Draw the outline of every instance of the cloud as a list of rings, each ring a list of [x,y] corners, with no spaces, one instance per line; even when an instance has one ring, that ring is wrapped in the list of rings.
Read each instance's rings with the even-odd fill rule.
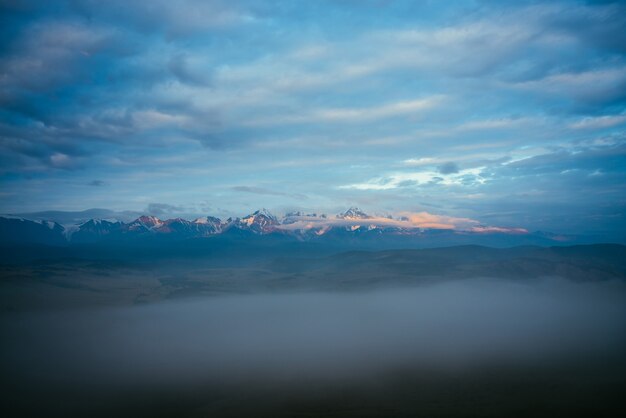
[[[601,168],[607,171],[612,171],[623,175],[623,164],[626,159],[626,146],[621,143],[616,144],[597,146],[587,146],[568,148],[560,148],[556,149],[551,152],[539,154],[534,156],[505,164],[499,168],[503,171],[513,172],[516,177],[526,176],[533,177],[542,174],[561,174],[570,170],[577,170],[583,172],[595,172],[597,169]]]
[[[541,95],[557,95],[561,97],[569,98],[582,104],[590,106],[620,102],[626,99],[626,65],[606,68],[594,69],[577,72],[567,72],[550,75],[540,79],[512,84],[512,87],[523,90],[531,91]]]
[[[396,218],[379,216],[374,216],[364,219],[346,219],[329,217],[325,218],[314,216],[290,216],[290,223],[278,226],[280,229],[291,230],[316,230],[323,233],[331,227],[363,227],[367,228],[378,227],[389,228],[391,227],[409,229],[438,229],[483,232],[518,233],[528,233],[522,228],[513,228],[482,226],[479,221],[468,218],[463,218],[441,215],[437,215],[423,211],[421,212],[398,212]]]
[[[73,158],[66,154],[57,152],[57,153],[52,154],[49,158],[50,165],[55,168],[66,169],[71,169],[76,167],[77,163]]]
[[[94,62],[100,57],[119,59],[132,53],[134,49],[132,38],[128,38],[119,30],[115,28],[84,24],[76,21],[35,22],[23,31],[0,62],[0,70],[4,76],[0,78],[0,85],[4,92],[2,100],[9,103],[22,95],[24,91],[38,93],[53,92],[67,85],[78,85],[92,82],[93,74],[90,70]],[[110,67],[115,62],[109,59],[100,62]]]
[[[262,195],[279,196],[284,196],[299,199],[305,199],[309,198],[306,195],[298,193],[288,193],[277,191],[272,190],[260,187],[248,186],[235,186],[230,188],[238,192],[242,192]]]
[[[468,218],[458,218],[447,216],[437,215],[426,212],[410,213],[412,212],[402,212],[399,214],[411,224],[421,228],[432,229],[467,229],[479,224],[479,222]]]
[[[92,18],[96,17],[120,24],[125,24],[138,30],[150,33],[159,32],[172,39],[189,37],[196,34],[224,29],[253,21],[255,17],[238,7],[238,2],[228,2],[216,0],[181,0],[174,2],[163,0],[155,0],[148,3],[142,2],[133,2],[129,3],[122,0],[111,0],[104,8],[100,2],[93,0],[79,0],[71,3],[74,10],[81,14]]]
[[[575,1],[471,4],[433,2],[352,2],[304,3],[295,8],[287,2],[196,0],[141,2],[79,0],[57,3],[23,0],[4,7],[0,36],[0,173],[4,198],[0,205],[10,211],[38,210],[65,205],[115,205],[117,209],[143,210],[149,202],[169,202],[191,208],[199,195],[223,199],[220,207],[232,214],[266,195],[281,208],[309,195],[322,210],[334,208],[339,202],[370,201],[383,211],[418,202],[444,208],[449,213],[504,214],[511,204],[529,211],[524,226],[548,219],[555,225],[561,221],[549,211],[572,210],[571,224],[583,228],[593,224],[616,230],[600,216],[618,216],[624,187],[624,163],[614,147],[623,141],[626,74],[625,4]],[[89,183],[95,179],[109,180],[106,197],[96,187],[75,193],[72,185]],[[518,221],[519,213],[504,219],[504,225]],[[526,200],[515,201],[516,192]]]
[[[501,129],[522,128],[526,125],[540,122],[531,118],[528,117],[524,118],[504,118],[480,120],[471,120],[453,128],[461,132],[466,131],[473,131],[494,130]]]
[[[207,86],[211,84],[211,75],[209,72],[195,69],[190,66],[189,59],[186,55],[178,54],[171,58],[169,62],[168,68],[177,78],[180,82],[194,86]]]
[[[604,129],[613,127],[621,125],[626,123],[626,115],[621,114],[619,115],[608,115],[593,117],[585,117],[580,120],[569,125],[571,129],[581,130],[585,130]]]
[[[151,203],[147,206],[146,211],[147,213],[156,216],[166,216],[187,211],[185,207],[174,205],[162,203]]]
[[[419,115],[423,112],[434,108],[442,104],[444,96],[434,96],[425,98],[384,104],[379,106],[372,107],[334,108],[322,108],[305,111],[301,114],[287,114],[272,118],[264,118],[250,121],[246,124],[253,126],[261,126],[281,124],[296,124],[322,122],[327,123],[352,123],[404,116],[415,116]]]
[[[454,166],[444,167],[444,169],[418,171],[404,172],[395,172],[387,174],[381,177],[377,177],[361,183],[356,183],[338,186],[339,189],[373,190],[389,190],[413,184],[417,186],[426,186],[436,184],[443,186],[466,185],[477,185],[485,183],[487,179],[483,174],[484,166],[459,170],[455,163],[450,163]],[[443,171],[450,171],[445,173]]]
[[[459,168],[457,164],[453,162],[448,162],[439,166],[438,169],[439,173],[446,175],[447,174],[454,174],[459,172]]]
[[[432,165],[434,162],[435,164],[437,160],[436,158],[426,157],[423,157],[419,158],[413,158],[404,160],[403,163],[410,166],[417,166]]]
[[[86,183],[90,186],[98,187],[106,185],[106,183],[102,180],[93,180],[88,183]]]
[[[522,228],[506,228],[490,226],[475,226],[470,229],[471,232],[482,233],[504,233],[525,234],[529,232],[526,229]]]

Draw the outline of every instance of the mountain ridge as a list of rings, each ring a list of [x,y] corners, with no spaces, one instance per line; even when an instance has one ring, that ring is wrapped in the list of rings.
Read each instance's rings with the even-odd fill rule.
[[[456,228],[445,225],[421,226],[412,222],[404,216],[397,218],[371,216],[355,206],[333,217],[324,214],[293,212],[280,217],[263,208],[241,218],[230,218],[223,220],[209,215],[191,220],[180,218],[161,219],[153,215],[141,215],[131,221],[93,218],[77,224],[67,225],[40,219],[32,220],[14,216],[0,216],[0,243],[30,243],[52,245],[66,245],[105,242],[115,242],[158,239],[177,241],[202,238],[249,239],[253,236],[264,237],[271,236],[278,240],[317,242],[324,244],[339,244],[344,247],[368,249],[385,248],[406,248],[471,244],[477,244],[497,247],[523,245],[558,245],[590,243],[583,237],[554,234],[539,231],[529,232],[520,228],[504,228],[471,224],[465,227]]]

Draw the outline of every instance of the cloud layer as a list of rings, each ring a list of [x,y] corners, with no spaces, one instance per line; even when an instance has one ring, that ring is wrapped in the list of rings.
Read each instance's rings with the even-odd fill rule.
[[[281,211],[316,206],[331,214],[355,203],[373,211],[429,212],[456,218],[477,219],[481,224],[609,235],[626,227],[626,34],[626,7],[620,2],[563,1],[502,3],[472,1],[438,4],[403,1],[321,2],[187,0],[125,3],[82,0],[50,4],[23,0],[0,3],[0,213],[105,207],[116,210],[142,210],[154,201],[195,212],[241,215],[263,205]]]

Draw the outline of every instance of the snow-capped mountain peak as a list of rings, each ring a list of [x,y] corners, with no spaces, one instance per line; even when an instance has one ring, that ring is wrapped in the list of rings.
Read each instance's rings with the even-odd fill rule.
[[[127,231],[154,231],[160,227],[164,224],[161,220],[154,216],[143,215],[145,216],[141,216],[132,222],[124,226]]]
[[[192,223],[197,224],[205,225],[208,224],[215,225],[219,225],[223,222],[218,218],[213,217],[209,216],[205,216],[207,217],[201,217],[196,219],[192,221]]]
[[[351,207],[345,212],[336,216],[338,217],[336,218],[349,220],[362,219],[370,219],[371,217],[357,207]]]
[[[263,208],[256,211],[251,215],[248,216],[262,216],[267,218],[270,219],[276,220],[277,218],[268,210],[264,208]]]
[[[56,245],[69,243],[118,242],[122,240],[147,239],[157,235],[164,240],[179,240],[193,238],[210,237],[223,234],[226,239],[233,238],[240,239],[250,234],[289,237],[299,240],[315,240],[320,239],[335,240],[363,238],[365,243],[369,238],[404,241],[439,240],[445,243],[464,243],[473,238],[477,242],[499,242],[505,239],[509,246],[512,239],[520,243],[552,243],[573,242],[577,237],[537,233],[532,233],[520,228],[509,228],[472,224],[470,228],[460,229],[420,228],[407,224],[407,218],[377,218],[368,215],[354,206],[333,218],[320,214],[301,212],[292,212],[279,219],[266,209],[258,210],[243,218],[236,218],[225,221],[210,216],[198,218],[192,221],[181,218],[161,220],[154,216],[142,216],[129,223],[114,220],[93,218],[85,222],[68,225],[62,225],[52,221],[33,220],[12,216],[0,216],[0,236],[7,242],[32,242]]]
[[[245,217],[238,220],[239,227],[251,230],[258,233],[263,233],[268,232],[275,229],[276,226],[280,224],[276,216],[272,214],[266,209],[263,208]]]
[[[145,215],[140,217],[136,220],[139,222],[143,225],[149,228],[154,228],[163,225],[163,222],[158,218],[154,216],[149,215]]]
[[[256,222],[263,221],[263,220],[268,221],[272,223],[278,223],[277,217],[272,214],[266,209],[263,208],[258,210],[251,214],[241,219],[241,221],[249,225],[250,225]]]

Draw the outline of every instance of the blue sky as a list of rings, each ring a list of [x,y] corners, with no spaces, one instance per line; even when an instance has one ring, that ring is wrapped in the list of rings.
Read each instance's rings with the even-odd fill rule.
[[[261,206],[280,212],[302,209],[335,213],[355,204],[372,213],[422,212],[474,219],[485,224],[576,233],[618,234],[626,229],[626,5],[617,2],[375,1],[174,1],[58,1],[0,0],[0,213],[97,208],[158,212],[161,216],[244,215]]]

